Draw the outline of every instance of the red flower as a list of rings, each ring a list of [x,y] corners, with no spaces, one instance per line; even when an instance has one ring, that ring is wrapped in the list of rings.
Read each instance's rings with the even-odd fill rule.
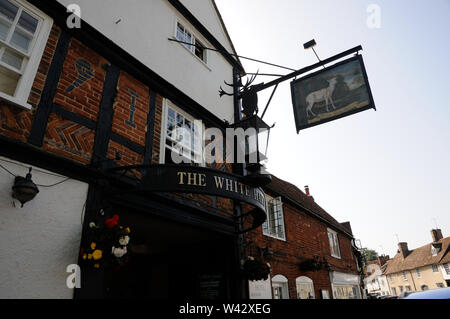
[[[114,217],[110,219],[107,219],[105,222],[107,228],[112,228],[118,224],[118,223],[117,219],[114,219]],[[116,214],[115,216],[117,216]]]

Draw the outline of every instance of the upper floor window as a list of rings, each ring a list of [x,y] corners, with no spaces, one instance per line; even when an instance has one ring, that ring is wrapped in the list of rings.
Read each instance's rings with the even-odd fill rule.
[[[51,19],[31,5],[27,2],[22,0],[0,0],[0,97],[13,103],[26,108],[32,108],[27,103],[28,96],[49,34],[52,23]]]
[[[405,280],[407,280],[407,275],[405,271],[402,272],[403,280],[407,281]]]
[[[160,163],[174,163],[179,164],[180,160],[184,163],[190,163],[196,165],[204,165],[202,134],[203,127],[202,126],[201,121],[195,119],[175,106],[171,101],[165,100],[166,101],[163,113],[162,133],[160,154]],[[173,160],[175,156],[178,160]]]
[[[176,36],[177,40],[182,41],[184,46],[201,60],[205,63],[207,63],[207,51],[204,44],[196,37],[192,35],[192,33],[183,25],[179,22],[177,22],[176,31]]]
[[[394,287],[393,286],[392,291],[393,295],[396,296],[397,294],[396,288]]]
[[[420,278],[421,278],[421,274],[419,268],[416,269],[417,277]]]
[[[330,229],[328,229],[328,235],[330,247],[331,255],[332,256],[336,258],[341,258],[340,250],[339,245],[338,234],[334,231]]]
[[[438,266],[435,264],[433,264],[432,267],[432,271],[434,272],[438,272]]]
[[[274,237],[280,239],[285,240],[284,218],[281,197],[276,198],[272,198],[266,194],[267,215],[267,219],[263,224],[263,234]]]
[[[443,264],[444,269],[447,275],[450,275],[450,268],[449,263],[444,263],[446,264]]]
[[[393,282],[393,278],[391,274],[390,273],[389,278],[390,282],[392,283]]]

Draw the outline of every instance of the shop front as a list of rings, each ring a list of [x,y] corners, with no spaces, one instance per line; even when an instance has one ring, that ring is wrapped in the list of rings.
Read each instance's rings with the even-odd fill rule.
[[[361,296],[359,282],[359,276],[355,274],[344,273],[335,271],[330,271],[330,279],[332,287],[333,295],[333,299],[361,299]]]
[[[84,222],[84,228],[81,248],[89,247],[94,243],[99,246],[100,237],[92,235],[92,228],[103,224],[108,225],[115,217],[122,229],[129,229],[125,252],[116,258],[121,262],[104,265],[85,261],[82,250],[80,256],[80,265],[82,265],[82,288],[77,290],[75,298],[176,298],[223,299],[240,298],[241,284],[243,277],[240,267],[239,219],[234,215],[235,205],[241,201],[255,208],[240,218],[253,218],[253,227],[258,227],[265,217],[264,192],[260,189],[246,185],[240,176],[214,169],[190,166],[168,165],[147,165],[145,166],[121,167],[104,171],[104,175],[90,191]],[[123,173],[132,170],[141,170],[142,178],[133,181],[128,178],[118,177],[118,172]],[[119,247],[116,239],[116,244],[103,245],[103,252]],[[218,205],[221,199],[226,199],[230,205],[225,207]],[[214,199],[214,203],[208,203],[207,199]]]

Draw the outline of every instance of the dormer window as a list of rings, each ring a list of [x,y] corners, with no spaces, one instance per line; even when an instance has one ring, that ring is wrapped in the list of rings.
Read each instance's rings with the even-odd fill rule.
[[[440,252],[442,245],[441,243],[434,243],[432,244],[431,245],[431,250],[432,256],[438,256],[436,255]]]

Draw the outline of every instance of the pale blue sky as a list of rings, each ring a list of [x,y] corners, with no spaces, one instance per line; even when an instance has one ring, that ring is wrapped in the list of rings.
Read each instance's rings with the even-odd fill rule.
[[[289,81],[280,86],[264,118],[270,124],[276,122],[269,145],[269,170],[277,176],[295,184],[302,189],[307,184],[316,201],[340,222],[350,221],[356,238],[361,240],[362,245],[393,256],[397,248],[396,234],[413,249],[431,241],[430,230],[435,227],[434,217],[444,236],[450,235],[450,58],[450,0],[423,1],[419,0],[375,1],[349,0],[342,1],[324,0],[215,0],[218,6],[238,54],[255,58],[297,69],[318,62],[312,50],[304,50],[302,44],[314,38],[317,42],[316,53],[323,59],[358,45],[362,45],[362,52],[377,110],[370,110],[296,133],[293,115]],[[377,4],[381,10],[381,29],[371,29],[366,25],[368,4]],[[286,74],[290,72],[242,60],[247,72],[276,73]],[[260,95],[260,108],[264,108],[270,89]],[[269,82],[272,78],[260,77],[260,81]]]

